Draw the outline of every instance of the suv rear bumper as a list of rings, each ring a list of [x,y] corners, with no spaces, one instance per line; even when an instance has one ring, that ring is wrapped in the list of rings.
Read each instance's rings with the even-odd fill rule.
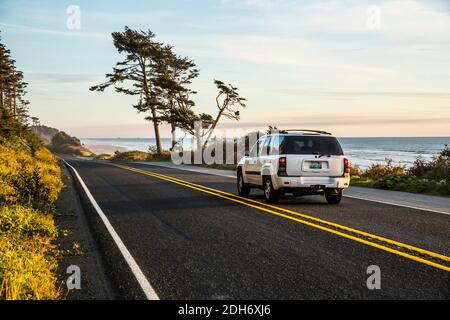
[[[350,178],[342,177],[290,177],[286,177],[274,176],[273,179],[273,185],[276,190],[283,188],[283,189],[294,188],[312,188],[316,186],[323,186],[326,188],[339,188],[341,189],[348,188],[350,183]]]

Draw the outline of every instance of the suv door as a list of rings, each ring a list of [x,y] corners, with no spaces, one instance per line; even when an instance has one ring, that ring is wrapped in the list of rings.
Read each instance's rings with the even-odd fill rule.
[[[258,151],[258,158],[255,164],[255,172],[258,172],[258,176],[255,177],[255,182],[258,186],[262,186],[263,184],[261,171],[264,164],[268,161],[270,161],[269,156],[270,156],[270,152],[272,137],[270,136],[266,136],[263,142],[260,143]]]
[[[253,185],[258,184],[260,174],[260,170],[258,170],[258,157],[261,146],[264,144],[265,138],[266,137],[261,137],[253,146],[250,150],[249,155],[245,160],[244,167],[245,179],[246,183],[255,184]]]

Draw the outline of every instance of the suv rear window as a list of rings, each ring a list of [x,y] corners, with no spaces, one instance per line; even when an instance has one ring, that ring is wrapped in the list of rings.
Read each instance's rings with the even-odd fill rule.
[[[317,136],[285,136],[279,135],[279,154],[308,154],[331,155],[343,155],[343,151],[339,143],[335,137]]]

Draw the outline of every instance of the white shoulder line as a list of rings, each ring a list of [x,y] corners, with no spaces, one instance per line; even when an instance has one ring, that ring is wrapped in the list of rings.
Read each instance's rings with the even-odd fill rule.
[[[64,160],[63,160],[66,165],[72,169],[84,190],[91,203],[97,212],[117,246],[127,263],[139,284],[146,296],[148,300],[160,300],[157,294],[148,281],[132,256],[118,235],[102,210],[92,195],[84,182],[74,167],[72,166]]]
[[[384,201],[372,199],[361,197],[346,195],[344,194],[343,196],[345,197],[358,199],[361,200],[370,201],[385,204],[397,206],[414,209],[418,210],[431,212],[443,214],[450,215],[450,212],[441,211],[437,210],[429,209],[421,207],[406,205],[401,204],[397,203]]]

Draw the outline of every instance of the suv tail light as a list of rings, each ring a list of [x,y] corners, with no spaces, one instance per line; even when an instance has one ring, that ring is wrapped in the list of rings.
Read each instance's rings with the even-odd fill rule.
[[[350,164],[348,159],[346,158],[344,158],[344,176],[349,176],[350,174]]]
[[[286,157],[279,157],[278,164],[278,175],[281,176],[285,176],[287,175],[286,168],[286,164],[287,160]]]

